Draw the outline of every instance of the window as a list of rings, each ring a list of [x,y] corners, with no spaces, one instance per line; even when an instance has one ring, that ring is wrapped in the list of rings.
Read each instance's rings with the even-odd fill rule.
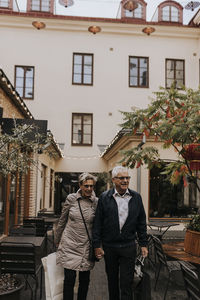
[[[166,88],[170,88],[172,84],[175,84],[175,87],[181,89],[182,87],[185,83],[185,79],[184,72],[185,74],[184,60],[168,59],[166,59]]]
[[[32,11],[47,12],[51,12],[51,4],[52,0],[32,0],[31,3],[31,5],[30,10]]]
[[[9,8],[10,0],[0,0],[0,8]]]
[[[142,18],[143,16],[143,7],[142,5],[138,3],[138,7],[132,11],[126,10],[125,11],[125,17],[132,18]]]
[[[15,66],[15,87],[20,96],[25,99],[33,99],[34,97],[34,67],[26,66]]]
[[[153,167],[150,171],[150,206],[149,217],[162,218],[185,218],[189,217],[197,211],[199,207],[200,199],[200,194],[195,184],[189,181],[188,184],[185,188],[183,182],[181,182],[177,185],[173,185],[168,181],[164,179],[166,175],[162,174],[163,168]]]
[[[46,192],[46,188],[47,176],[46,178],[47,172],[47,166],[43,164],[41,164],[41,172],[40,187],[41,185],[40,192],[40,196],[39,194],[40,200],[40,209],[46,208],[45,207],[45,202]]]
[[[53,190],[54,182],[54,170],[52,169],[50,169],[50,183],[49,198],[49,207],[52,207],[53,201],[53,194],[54,188]]]
[[[92,114],[77,113],[73,113],[72,116],[72,145],[80,145],[91,146],[92,144],[93,116]]]
[[[158,5],[158,21],[161,22],[174,22],[182,24],[183,22],[183,6],[179,3],[177,1],[173,1],[167,0]]]
[[[73,56],[73,77],[72,82],[73,84],[88,85],[92,85],[93,83],[93,54],[82,54],[74,53]]]
[[[129,59],[129,87],[148,87],[149,85],[148,75],[149,71],[148,72],[149,65],[148,67],[149,63],[148,64],[149,59],[146,57],[140,57],[130,56]]]
[[[179,20],[179,11],[177,7],[169,5],[171,6],[166,6],[162,8],[162,19],[163,21],[178,22]]]

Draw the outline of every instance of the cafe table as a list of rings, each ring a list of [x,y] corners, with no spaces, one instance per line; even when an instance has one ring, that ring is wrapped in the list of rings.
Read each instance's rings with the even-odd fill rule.
[[[170,227],[179,225],[179,223],[168,222],[162,221],[150,221],[147,225],[151,230],[155,231],[155,232],[154,232],[157,237],[159,237],[159,239],[162,239],[164,235],[169,229]],[[156,228],[156,231],[155,230],[154,228]]]
[[[174,241],[174,242],[163,244],[163,250],[166,256],[167,256],[176,260],[180,260],[182,261],[189,262],[197,266],[198,266],[198,270],[200,266],[200,258],[199,256],[195,256],[186,252],[185,253],[184,245],[184,241]]]

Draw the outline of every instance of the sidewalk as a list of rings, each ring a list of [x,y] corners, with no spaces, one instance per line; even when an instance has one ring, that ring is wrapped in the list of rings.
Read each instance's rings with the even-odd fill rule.
[[[87,300],[109,300],[108,295],[107,284],[107,280],[105,271],[104,266],[104,260],[99,261],[101,262],[96,263],[95,268],[91,272],[91,277],[89,290]],[[159,279],[156,292],[154,291],[154,287],[155,279],[154,272],[152,268],[148,262],[145,270],[150,274],[151,278],[151,300],[163,300],[163,297],[167,280],[166,282],[167,275],[164,271],[164,268],[161,272],[161,275]],[[187,300],[188,298],[184,289],[183,282],[182,283],[181,273],[175,275],[172,279],[173,284],[170,284],[167,295],[167,300]],[[28,290],[22,290],[20,300],[25,300],[23,299],[31,300],[31,294],[29,288]],[[42,300],[46,300],[45,293],[44,280],[43,282],[43,295]],[[75,295],[74,300],[77,300],[76,293],[77,289],[75,286]],[[38,294],[37,300],[39,300],[39,289]]]
[[[107,281],[105,272],[104,267],[104,262],[103,260],[96,264],[94,269],[91,273],[91,280],[90,287],[88,295],[88,300],[108,300]],[[167,281],[166,282],[167,274],[162,269],[161,275],[157,285],[157,289],[155,293],[154,288],[155,279],[154,272],[152,268],[148,262],[145,270],[150,274],[151,278],[151,300],[163,300],[165,288]],[[187,300],[188,298],[183,285],[181,274],[177,274],[172,278],[173,286],[172,283],[169,287],[167,295],[167,300]]]

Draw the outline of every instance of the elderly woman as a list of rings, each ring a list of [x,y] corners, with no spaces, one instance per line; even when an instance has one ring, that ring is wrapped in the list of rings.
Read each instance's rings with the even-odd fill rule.
[[[89,240],[83,220],[82,215],[83,215],[90,237],[91,233],[93,221],[97,204],[97,199],[93,190],[97,179],[92,175],[88,173],[84,173],[79,176],[79,185],[80,189],[75,193],[68,195],[63,207],[61,216],[59,220],[55,236],[55,242],[58,246],[57,255],[57,264],[58,264],[64,267],[64,279],[63,300],[73,300],[74,296],[74,288],[77,270],[79,273],[79,283],[77,300],[86,300],[89,285],[90,275],[90,271],[94,266],[94,262],[89,261]]]

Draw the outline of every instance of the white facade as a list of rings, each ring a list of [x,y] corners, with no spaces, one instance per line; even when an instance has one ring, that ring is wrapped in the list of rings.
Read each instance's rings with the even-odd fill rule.
[[[144,25],[101,22],[96,23],[102,28],[102,32],[94,35],[87,31],[88,26],[95,23],[91,21],[72,20],[55,18],[42,19],[46,24],[46,29],[37,30],[30,25],[34,19],[30,17],[12,16],[1,16],[0,27],[1,44],[0,42],[1,65],[10,79],[14,84],[14,65],[35,66],[34,100],[24,100],[36,119],[48,119],[48,125],[58,143],[64,143],[64,159],[58,163],[57,171],[81,172],[86,170],[98,172],[105,170],[106,166],[99,157],[99,149],[97,145],[108,145],[120,128],[118,124],[123,120],[120,111],[130,111],[131,107],[147,107],[153,92],[158,90],[160,86],[165,86],[165,59],[168,58],[185,60],[185,85],[194,89],[198,87],[199,81],[199,61],[200,45],[199,40],[200,34],[198,28],[183,26],[154,26],[156,31],[150,37],[142,32]],[[72,112],[81,113],[93,113],[93,145],[88,147],[78,146],[71,146]],[[83,53],[89,53],[94,55],[93,86],[72,85],[72,60],[74,52]],[[139,88],[129,87],[128,80],[128,60],[129,56],[144,56],[149,58],[149,88]]]
[[[57,162],[55,168],[55,172],[81,172],[85,171],[96,172],[108,171],[110,167],[109,162],[100,157],[100,151],[98,145],[108,145],[121,127],[118,126],[122,121],[121,111],[130,111],[132,107],[144,108],[149,104],[154,91],[158,91],[160,86],[165,87],[165,59],[179,59],[185,61],[185,85],[196,90],[199,84],[200,34],[199,28],[183,25],[153,23],[149,25],[155,28],[155,32],[148,36],[141,30],[149,24],[125,22],[119,19],[98,19],[75,17],[57,16],[45,17],[45,13],[41,17],[23,13],[6,14],[6,12],[0,17],[0,39],[1,67],[14,85],[14,69],[16,65],[25,66],[31,66],[35,67],[34,88],[34,100],[25,100],[26,104],[36,119],[43,119],[48,120],[48,125],[58,143],[64,144],[64,157]],[[93,113],[93,146],[71,146],[72,122],[72,113]],[[93,77],[93,86],[72,85],[73,53],[94,54]],[[129,87],[129,56],[149,57],[149,88]],[[31,24],[36,20],[46,23],[46,28],[37,31]],[[90,25],[96,25],[101,27],[101,32],[95,35],[87,31]],[[144,196],[148,199],[147,191],[141,191]],[[148,174],[146,170],[142,175],[147,178]]]

